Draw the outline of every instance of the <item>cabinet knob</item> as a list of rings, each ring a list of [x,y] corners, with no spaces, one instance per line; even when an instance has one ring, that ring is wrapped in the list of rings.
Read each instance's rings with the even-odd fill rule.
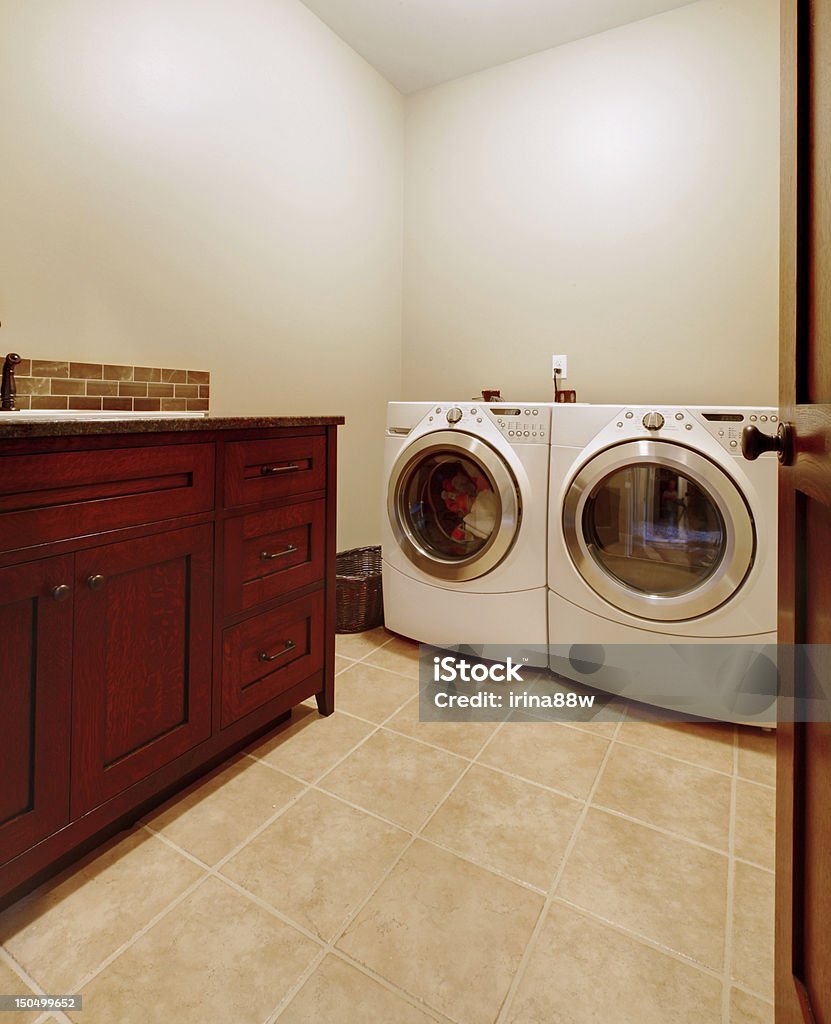
[[[96,574],[88,577],[86,582],[90,590],[97,591],[102,589],[106,582],[106,577],[100,574]]]
[[[54,600],[60,602],[65,600],[70,596],[71,590],[70,586],[66,584],[55,585],[51,590],[51,595]]]

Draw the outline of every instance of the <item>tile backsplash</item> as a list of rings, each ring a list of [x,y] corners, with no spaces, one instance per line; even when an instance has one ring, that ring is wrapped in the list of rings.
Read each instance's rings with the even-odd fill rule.
[[[15,369],[17,391],[16,406],[20,409],[48,409],[138,411],[208,411],[210,394],[210,372],[197,370],[35,359],[23,359]]]

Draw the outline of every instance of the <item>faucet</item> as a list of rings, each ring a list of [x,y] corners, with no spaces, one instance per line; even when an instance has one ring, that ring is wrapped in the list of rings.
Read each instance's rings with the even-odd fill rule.
[[[2,371],[2,385],[0,388],[0,411],[16,411],[15,407],[16,387],[14,375],[14,367],[21,362],[21,356],[16,353],[8,353],[4,360]]]

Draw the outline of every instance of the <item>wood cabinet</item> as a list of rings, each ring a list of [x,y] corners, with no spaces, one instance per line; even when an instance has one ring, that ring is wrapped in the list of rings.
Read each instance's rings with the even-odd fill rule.
[[[75,556],[75,636],[72,721],[73,760],[71,810],[73,818],[81,815],[211,736],[211,604],[213,549],[211,526],[203,525],[81,552]]]
[[[0,725],[0,843],[4,861],[12,858],[66,824],[69,819],[69,737],[72,606],[68,596],[73,558],[65,556],[42,560],[11,569],[0,569],[0,674],[3,680]]]
[[[337,417],[304,425],[243,427],[240,421],[206,421],[175,433],[76,434],[30,439],[0,437],[0,672],[4,706],[0,730],[0,906],[17,897],[77,852],[87,849],[273,725],[296,703],[314,694],[322,714],[333,711],[335,466]]]

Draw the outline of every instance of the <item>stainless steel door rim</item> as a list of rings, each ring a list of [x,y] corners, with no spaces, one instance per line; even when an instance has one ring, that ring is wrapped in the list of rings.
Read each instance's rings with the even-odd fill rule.
[[[440,579],[455,582],[464,582],[485,575],[501,563],[512,547],[519,529],[521,517],[521,502],[518,485],[504,457],[484,440],[456,430],[442,430],[426,434],[414,441],[401,452],[392,469],[389,480],[387,508],[390,523],[397,542],[408,559],[426,573]],[[446,456],[448,462],[461,457],[480,467],[498,501],[495,527],[486,543],[471,556],[456,559],[443,557],[437,552],[429,550],[413,529],[406,500],[406,491],[414,473],[427,459]]]
[[[587,584],[602,598],[615,608],[646,620],[676,621],[700,617],[724,604],[739,590],[753,563],[756,546],[756,535],[752,517],[741,491],[725,470],[705,455],[677,443],[654,440],[639,440],[613,445],[589,459],[577,472],[570,483],[563,503],[562,524],[567,549],[575,567]],[[587,540],[584,519],[588,501],[601,483],[620,470],[638,467],[662,468],[678,472],[694,483],[716,508],[723,524],[724,546],[719,561],[699,584],[679,593],[661,594],[644,592],[617,579],[600,561],[595,546]]]

